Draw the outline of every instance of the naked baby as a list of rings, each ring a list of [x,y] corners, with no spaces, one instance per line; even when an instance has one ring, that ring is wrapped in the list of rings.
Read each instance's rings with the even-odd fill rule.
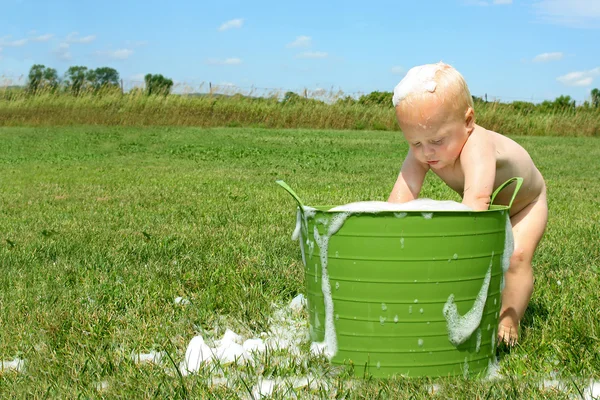
[[[513,177],[522,177],[524,182],[510,209],[510,213],[515,245],[509,268],[505,276],[505,287],[502,293],[502,305],[497,338],[512,346],[518,339],[518,327],[528,305],[533,289],[533,277],[532,258],[546,227],[548,213],[545,181],[526,150],[514,141],[500,134],[486,129],[476,124],[473,99],[462,75],[454,67],[441,63],[413,67],[395,88],[393,98],[397,119],[409,148],[397,180],[389,197],[388,202],[401,203],[418,198],[426,174],[430,169],[463,198],[462,203],[476,210],[488,210],[492,193],[500,184]],[[510,186],[498,194],[494,204],[509,204],[512,193]]]

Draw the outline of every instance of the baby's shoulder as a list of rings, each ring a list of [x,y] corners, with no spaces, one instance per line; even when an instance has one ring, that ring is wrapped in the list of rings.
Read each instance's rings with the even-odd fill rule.
[[[473,152],[481,153],[485,153],[494,152],[497,142],[495,135],[499,135],[480,126],[476,126],[476,127],[467,139],[464,145],[461,153],[467,155]]]

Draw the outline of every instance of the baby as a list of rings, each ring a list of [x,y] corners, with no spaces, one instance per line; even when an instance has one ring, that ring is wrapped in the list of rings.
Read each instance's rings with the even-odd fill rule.
[[[441,63],[413,67],[395,88],[393,98],[397,119],[408,145],[409,149],[388,201],[398,203],[410,201],[418,197],[427,171],[431,170],[463,198],[462,203],[476,210],[488,210],[491,194],[500,184],[513,177],[522,177],[524,182],[510,209],[510,214],[514,238],[514,252],[510,260],[510,266],[505,276],[505,287],[502,293],[502,305],[498,330],[498,339],[510,345],[517,343],[519,323],[528,305],[533,289],[532,258],[546,227],[548,213],[545,181],[526,150],[508,137],[486,129],[476,124],[473,100],[465,81],[459,72],[451,66]],[[496,195],[495,204],[509,204],[515,188],[513,184]]]

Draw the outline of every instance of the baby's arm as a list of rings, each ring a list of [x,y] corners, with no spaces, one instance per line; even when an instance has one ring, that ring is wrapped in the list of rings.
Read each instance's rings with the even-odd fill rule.
[[[472,208],[476,211],[487,210],[490,204],[496,175],[496,150],[493,141],[486,135],[472,135],[463,148],[460,157],[462,167],[464,175],[464,184],[463,199],[462,203]]]
[[[395,203],[403,203],[418,198],[424,179],[429,167],[418,162],[410,150],[409,149],[396,182],[388,199],[388,202]]]

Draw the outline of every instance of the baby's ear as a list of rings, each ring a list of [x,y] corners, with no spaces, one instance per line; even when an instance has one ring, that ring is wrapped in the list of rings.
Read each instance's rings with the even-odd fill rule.
[[[475,126],[475,115],[474,110],[472,107],[468,107],[468,108],[465,114],[465,125],[469,134],[474,130]]]

